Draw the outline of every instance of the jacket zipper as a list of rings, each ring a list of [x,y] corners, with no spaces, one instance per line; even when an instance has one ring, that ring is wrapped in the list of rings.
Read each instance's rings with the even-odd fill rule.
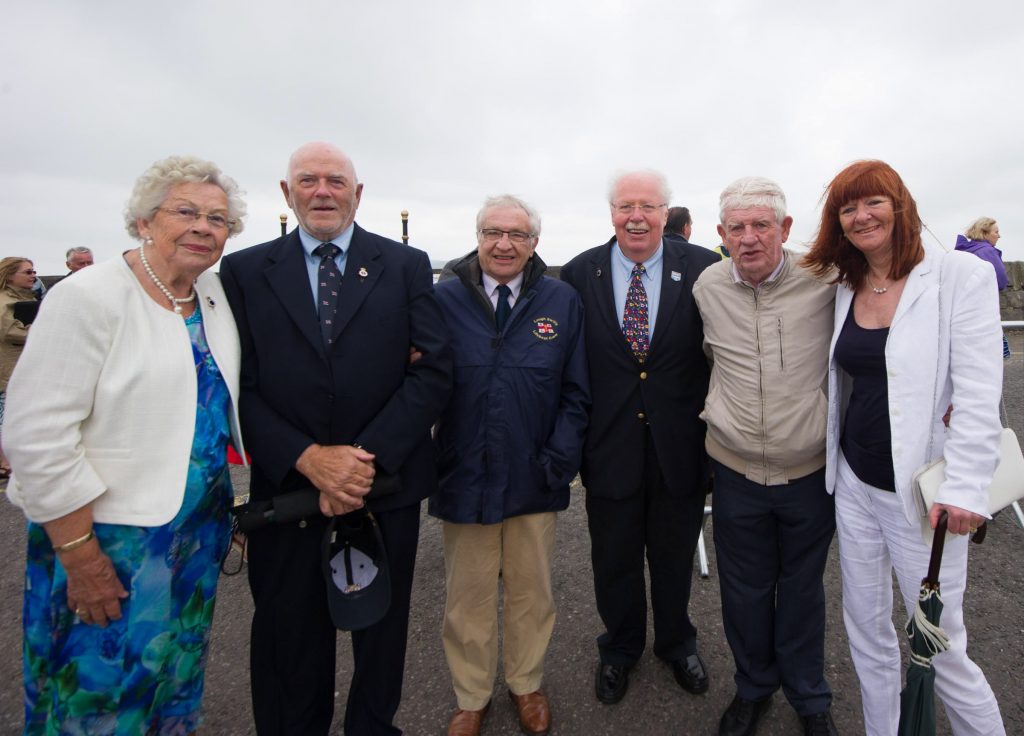
[[[777,318],[779,349],[779,354],[780,370],[784,372],[785,368],[783,349],[783,334],[782,321],[781,316]]]

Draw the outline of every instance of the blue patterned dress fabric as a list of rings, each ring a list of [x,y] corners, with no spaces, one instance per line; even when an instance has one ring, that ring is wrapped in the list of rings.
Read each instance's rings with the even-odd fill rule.
[[[233,495],[226,460],[226,446],[229,439],[230,394],[207,345],[199,309],[186,320],[196,364],[198,389],[195,430],[182,506],[175,518],[161,527],[145,527],[94,523],[94,532],[104,553],[110,557],[121,583],[131,596],[121,601],[122,618],[104,628],[82,624],[67,606],[67,577],[41,524],[29,523],[24,618],[25,735],[76,734],[92,736],[185,735],[198,729],[211,624],[220,563],[230,541],[229,505]]]
[[[333,339],[333,329],[334,317],[337,311],[338,297],[340,290],[341,276],[335,260],[341,249],[333,243],[323,243],[312,251],[321,258],[318,275],[318,293],[317,297],[318,311],[322,335],[325,346],[330,345]]]
[[[645,361],[649,348],[649,320],[647,294],[641,278],[647,272],[643,264],[635,264],[632,270],[630,282],[626,297],[622,326],[623,333],[636,360],[641,363]]]

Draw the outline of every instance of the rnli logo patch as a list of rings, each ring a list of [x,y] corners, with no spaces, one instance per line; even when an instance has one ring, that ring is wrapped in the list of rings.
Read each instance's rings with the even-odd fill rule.
[[[541,317],[533,320],[534,326],[533,334],[539,339],[546,341],[556,339],[557,333],[558,322],[552,318],[548,317]]]

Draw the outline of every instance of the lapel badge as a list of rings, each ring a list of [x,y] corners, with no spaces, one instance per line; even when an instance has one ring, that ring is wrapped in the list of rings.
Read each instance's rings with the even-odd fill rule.
[[[215,302],[211,297],[207,297],[206,300],[209,307],[211,308],[215,307]]]
[[[595,275],[597,277],[601,277],[602,273],[602,271],[599,267],[597,270],[596,268]]]
[[[670,278],[674,281],[679,282],[681,279],[681,273],[677,271],[671,271],[670,276]]]
[[[358,272],[358,276],[362,279],[364,279],[368,277],[368,272],[366,268],[367,267],[360,267]]]

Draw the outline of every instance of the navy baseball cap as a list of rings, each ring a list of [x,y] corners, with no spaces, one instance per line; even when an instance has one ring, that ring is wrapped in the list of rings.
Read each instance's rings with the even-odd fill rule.
[[[378,622],[386,613],[390,604],[390,579],[387,558],[380,529],[371,512],[362,510],[330,518],[323,540],[323,569],[331,618],[338,629],[352,631],[364,629]]]

